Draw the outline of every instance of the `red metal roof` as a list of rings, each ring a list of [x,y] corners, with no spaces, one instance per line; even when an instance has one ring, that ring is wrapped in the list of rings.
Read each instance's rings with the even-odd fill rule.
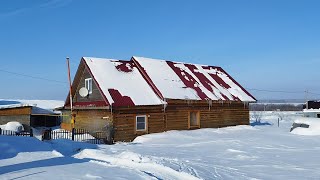
[[[142,73],[147,75],[151,86],[155,86],[159,90],[161,95],[165,98],[172,99],[183,99],[212,100],[248,101],[255,101],[256,99],[228,74],[220,67],[204,65],[176,62],[139,57],[134,57],[132,58]],[[181,90],[186,88],[186,91]]]
[[[87,106],[91,105],[95,106],[110,105],[117,107],[124,106],[154,105],[165,104],[165,99],[183,99],[206,100],[219,100],[242,101],[255,101],[255,98],[248,92],[228,74],[220,67],[194,64],[168,61],[137,57],[132,57],[130,61],[94,58],[83,58],[85,64],[102,94],[105,99],[104,104],[103,102],[79,103],[74,105]]]

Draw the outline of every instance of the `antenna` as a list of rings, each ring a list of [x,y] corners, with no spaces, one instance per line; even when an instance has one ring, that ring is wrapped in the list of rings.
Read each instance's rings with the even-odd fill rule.
[[[81,97],[87,97],[89,93],[88,89],[84,87],[82,87],[81,89],[80,87],[79,93]]]

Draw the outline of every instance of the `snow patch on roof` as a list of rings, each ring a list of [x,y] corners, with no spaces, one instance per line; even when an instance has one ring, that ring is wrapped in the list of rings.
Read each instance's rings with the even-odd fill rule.
[[[205,95],[206,93],[206,96],[212,100],[218,100],[217,96],[211,92],[206,88],[205,88],[203,84],[199,83],[201,82],[195,74],[188,68],[183,64],[174,64],[175,67],[177,67],[186,72],[195,80],[194,85],[195,89],[196,88],[198,87]]]
[[[194,89],[187,87],[186,86],[179,77],[170,67],[165,60],[157,60],[148,58],[140,57],[134,57],[135,61],[136,59],[149,76],[153,82],[160,91],[165,98],[174,99],[189,99],[198,100],[200,99],[197,94],[197,93]],[[189,80],[187,76],[186,78],[188,80]]]
[[[54,100],[15,100],[1,99],[0,102],[0,109],[6,109],[24,107],[32,107],[32,114],[54,114],[58,112],[53,110],[56,108],[58,108],[63,106],[64,105],[64,101]]]
[[[225,100],[225,97],[223,96],[227,96],[228,99],[233,100],[233,98],[231,94],[227,89],[223,87],[214,80],[208,73],[215,74],[217,73],[217,69],[213,68],[207,69],[203,69],[202,66],[198,65],[196,65],[197,68],[199,72],[203,74],[213,85],[210,85],[213,91],[211,92],[213,93],[220,99]]]
[[[252,101],[256,101],[230,77],[224,72],[222,68],[204,65],[183,63],[173,62],[164,60],[160,60],[142,57],[136,57],[132,57],[139,63],[165,98],[176,99],[188,99],[203,100],[207,99],[216,100],[229,100]]]
[[[54,109],[59,107],[63,107],[64,103],[64,101],[56,100],[27,100],[15,99],[17,100],[11,99],[0,99],[0,108],[16,107],[29,106],[35,106],[40,108],[53,110]]]
[[[122,61],[111,59],[96,58],[88,57],[83,57],[85,61],[103,93],[106,97],[109,103],[117,106],[126,105],[124,106],[132,105],[132,101],[136,105],[154,105],[165,104],[153,91],[149,85],[145,80],[133,63],[129,61]]]

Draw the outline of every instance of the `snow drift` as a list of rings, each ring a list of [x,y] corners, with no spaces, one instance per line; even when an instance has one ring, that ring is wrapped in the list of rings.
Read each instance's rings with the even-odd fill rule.
[[[320,135],[320,119],[318,118],[310,118],[302,117],[300,118],[295,120],[294,123],[299,124],[303,124],[309,127],[297,127],[292,130],[291,133],[299,135],[309,135],[311,136],[316,135]]]

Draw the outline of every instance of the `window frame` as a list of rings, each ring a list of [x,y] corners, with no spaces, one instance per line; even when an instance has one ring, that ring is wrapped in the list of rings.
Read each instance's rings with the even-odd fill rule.
[[[188,114],[188,128],[191,129],[196,128],[200,128],[200,111],[189,111]],[[196,121],[197,119],[197,125],[191,125],[191,113],[196,113],[196,119],[197,117]]]
[[[92,85],[93,81],[92,78],[86,78],[85,81],[85,88],[88,90],[88,94],[92,94]]]
[[[147,132],[148,128],[148,116],[146,115],[136,115],[135,120],[135,131],[138,132]],[[144,124],[145,123],[144,129],[137,129],[138,127],[138,118],[140,117],[144,117],[145,122],[144,120]]]

